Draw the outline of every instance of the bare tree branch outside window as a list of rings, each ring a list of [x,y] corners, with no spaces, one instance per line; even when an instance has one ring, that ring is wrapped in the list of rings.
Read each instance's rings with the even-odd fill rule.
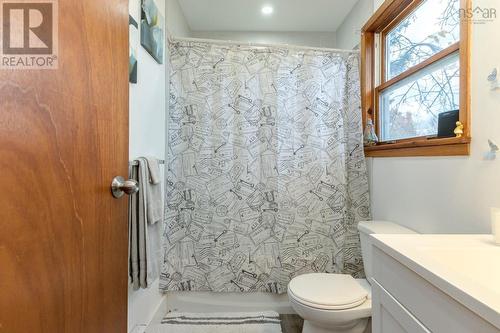
[[[459,79],[460,73],[458,53],[442,60],[436,64],[415,74],[407,80],[389,88],[381,94],[382,140],[391,140],[436,134],[437,130],[437,121],[439,113],[459,108]],[[390,79],[400,74],[431,57],[459,40],[460,31],[459,10],[459,0],[427,0],[388,34],[386,38],[387,47],[386,62],[387,74],[385,79]]]

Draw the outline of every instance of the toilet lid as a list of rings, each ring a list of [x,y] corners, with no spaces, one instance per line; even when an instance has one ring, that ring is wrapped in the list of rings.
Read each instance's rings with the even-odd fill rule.
[[[292,279],[288,286],[288,290],[297,301],[302,301],[308,305],[320,308],[338,309],[337,310],[355,307],[365,302],[368,296],[368,292],[350,275],[338,274],[316,273],[299,275]]]

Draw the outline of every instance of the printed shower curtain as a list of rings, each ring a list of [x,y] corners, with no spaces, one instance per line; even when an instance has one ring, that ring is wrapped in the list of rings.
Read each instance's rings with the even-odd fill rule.
[[[296,50],[283,47],[259,47],[186,41],[176,41],[170,44],[171,79],[168,136],[168,160],[166,194],[166,227],[164,235],[164,261],[160,284],[161,291],[186,290],[228,292],[265,291],[279,293],[286,292],[288,282],[295,276],[311,272],[343,272],[357,277],[364,276],[357,222],[369,218],[368,182],[363,152],[358,69],[359,56],[355,53],[314,50]]]

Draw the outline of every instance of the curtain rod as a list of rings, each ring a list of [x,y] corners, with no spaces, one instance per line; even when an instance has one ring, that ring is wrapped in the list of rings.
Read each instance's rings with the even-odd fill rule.
[[[327,52],[348,53],[359,53],[359,50],[347,50],[331,48],[310,47],[306,46],[295,45],[289,44],[278,44],[258,43],[248,42],[229,40],[207,39],[199,38],[177,37],[172,37],[168,38],[170,42],[182,41],[189,42],[197,42],[218,44],[227,45],[242,45],[254,47],[265,47],[286,48],[302,50],[323,51]]]

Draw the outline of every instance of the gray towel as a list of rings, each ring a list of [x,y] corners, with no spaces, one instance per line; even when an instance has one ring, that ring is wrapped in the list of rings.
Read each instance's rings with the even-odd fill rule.
[[[162,219],[163,213],[161,182],[160,170],[159,166],[158,159],[151,157],[141,157],[147,162],[147,169],[148,173],[147,178],[149,181],[144,187],[146,192],[147,220],[149,224],[153,224]]]
[[[159,161],[155,157],[147,156],[143,158],[147,160],[151,183],[156,185],[160,183],[161,181],[161,177],[159,165]]]
[[[141,287],[141,276],[143,276],[146,268],[145,251],[145,236],[146,232],[145,227],[145,201],[143,198],[143,192],[141,188],[139,192],[129,196],[129,233],[130,237],[129,248],[129,267],[130,281],[133,285],[133,289],[136,290]],[[140,185],[139,167],[132,167],[130,175],[131,179],[137,180]]]
[[[159,275],[159,260],[161,251],[160,236],[160,223],[152,225],[147,222],[147,189],[150,183],[149,178],[149,173],[146,158],[137,159],[139,165],[131,169],[131,178],[138,181],[140,190],[136,193],[130,196],[129,201],[130,206],[129,215],[129,233],[130,237],[129,250],[130,282],[132,283],[134,290],[149,287]]]

